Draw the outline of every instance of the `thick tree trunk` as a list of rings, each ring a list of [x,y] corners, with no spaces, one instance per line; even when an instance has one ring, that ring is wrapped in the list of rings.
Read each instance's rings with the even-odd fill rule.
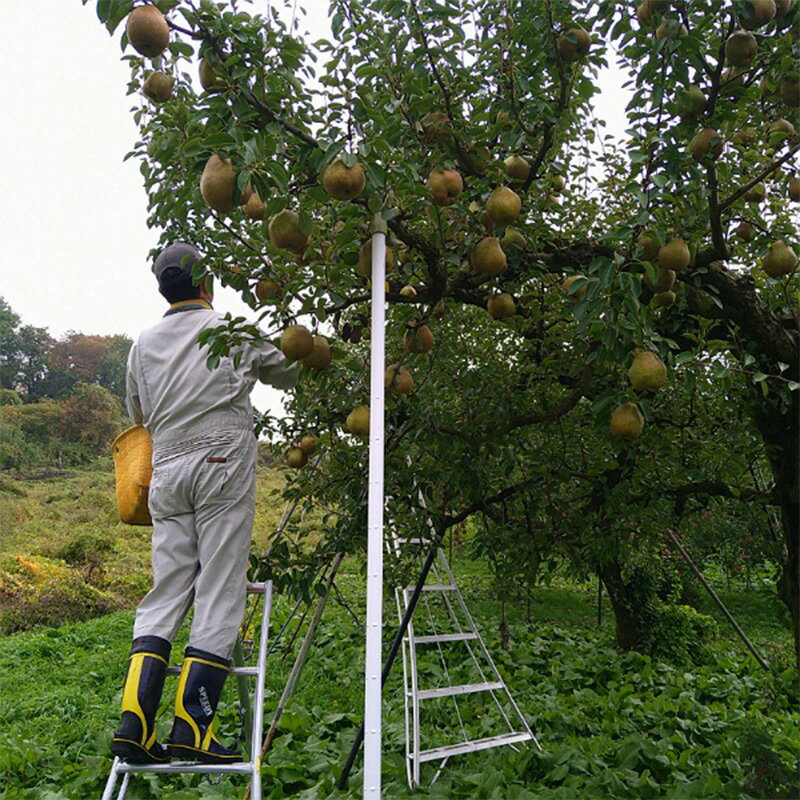
[[[790,611],[793,626],[796,664],[800,668],[800,402],[797,392],[793,392],[788,409],[781,409],[776,400],[762,399],[756,410],[756,422],[763,439],[775,482],[776,503],[779,507],[786,551],[782,574],[777,585],[778,595]]]
[[[623,579],[620,564],[612,563],[600,566],[599,573],[602,581],[606,588],[615,618],[615,624],[616,640],[619,647],[625,650],[634,650],[641,649],[641,626],[631,588]]]

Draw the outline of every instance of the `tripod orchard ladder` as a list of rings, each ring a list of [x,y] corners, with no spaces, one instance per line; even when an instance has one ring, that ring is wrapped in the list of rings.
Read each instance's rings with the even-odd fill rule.
[[[230,669],[230,675],[235,676],[240,684],[241,697],[241,682],[249,678],[255,678],[255,686],[252,713],[244,716],[251,716],[250,730],[246,732],[246,742],[250,752],[250,760],[227,764],[209,764],[194,762],[174,762],[166,764],[135,764],[124,762],[115,756],[101,800],[113,800],[117,779],[122,775],[122,781],[115,800],[123,800],[127,791],[130,775],[147,773],[166,774],[188,773],[195,774],[232,775],[237,774],[251,776],[253,800],[261,800],[261,760],[260,753],[262,738],[268,632],[272,598],[272,582],[249,584],[247,588],[248,595],[263,595],[260,634],[255,666],[245,666],[238,664]],[[234,662],[243,660],[238,642],[234,656]],[[180,674],[180,667],[168,667],[168,674]],[[249,697],[245,688],[244,696],[249,706]]]
[[[437,546],[438,567],[433,562],[429,581],[422,586],[422,604],[427,608],[429,620],[435,628],[436,624],[427,597],[435,596],[443,608],[448,630],[422,635],[416,634],[413,619],[409,622],[402,644],[407,779],[410,789],[419,785],[421,764],[434,761],[440,762],[431,784],[435,783],[451,756],[507,745],[517,749],[516,745],[530,740],[540,749],[540,745],[498,671],[469,611],[442,548]],[[461,741],[426,749],[421,749],[420,708],[422,701],[452,696],[462,736]],[[489,737],[470,739],[459,709],[457,697],[484,692],[489,694],[508,730]],[[418,656],[431,645],[435,646],[447,685],[430,688],[420,688]],[[447,661],[447,648],[455,643],[464,643],[472,669],[478,680],[471,683],[452,683]],[[392,530],[386,546],[394,556],[400,557],[404,544],[432,546],[432,538],[400,539]],[[397,586],[395,592],[398,615],[402,620],[414,590],[414,586]]]

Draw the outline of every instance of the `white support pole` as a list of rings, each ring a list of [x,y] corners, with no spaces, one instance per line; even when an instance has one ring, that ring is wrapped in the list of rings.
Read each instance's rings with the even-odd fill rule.
[[[381,702],[382,642],[383,562],[383,516],[384,494],[383,474],[384,438],[385,282],[386,224],[380,214],[376,212],[373,222],[372,249],[370,411],[368,499],[367,598],[365,660],[365,710],[364,715],[365,733],[363,797],[372,799],[381,797]]]

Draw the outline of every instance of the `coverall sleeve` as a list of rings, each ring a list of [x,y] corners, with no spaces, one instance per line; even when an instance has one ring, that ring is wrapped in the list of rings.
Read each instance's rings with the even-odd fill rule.
[[[299,377],[301,365],[297,362],[287,365],[282,352],[268,342],[264,342],[256,351],[254,362],[257,366],[257,375],[260,382],[269,384],[281,390],[287,390],[296,385]]]
[[[136,345],[134,344],[129,353],[126,370],[126,405],[129,416],[135,424],[143,424],[143,415],[142,411],[138,385],[135,374],[135,357]]]

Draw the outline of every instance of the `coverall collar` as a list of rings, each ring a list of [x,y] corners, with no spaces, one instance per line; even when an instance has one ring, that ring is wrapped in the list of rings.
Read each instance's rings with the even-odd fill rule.
[[[169,309],[163,316],[168,316],[177,313],[205,308],[206,309],[212,309],[212,305],[207,301],[201,298],[179,301],[171,304]]]

